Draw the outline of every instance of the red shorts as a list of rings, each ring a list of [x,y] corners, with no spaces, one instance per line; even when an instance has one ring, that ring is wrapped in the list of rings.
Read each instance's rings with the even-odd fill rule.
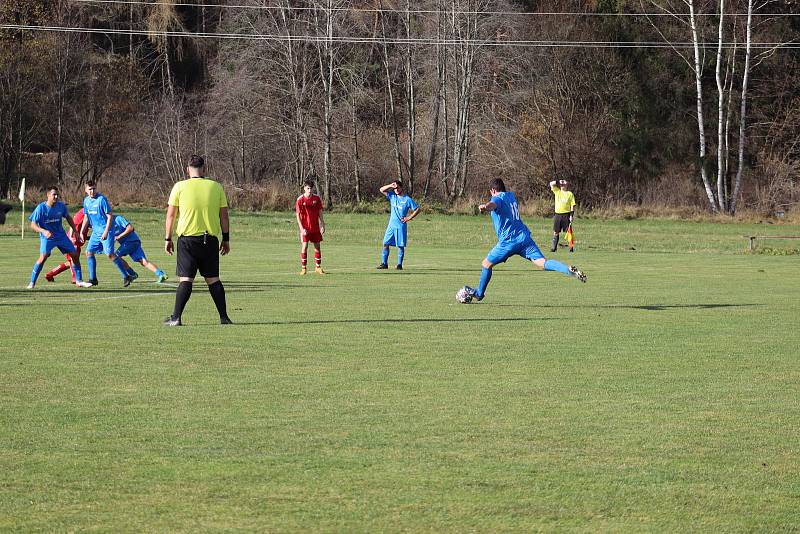
[[[321,232],[307,232],[306,234],[301,236],[301,242],[307,242],[318,243],[323,240]]]

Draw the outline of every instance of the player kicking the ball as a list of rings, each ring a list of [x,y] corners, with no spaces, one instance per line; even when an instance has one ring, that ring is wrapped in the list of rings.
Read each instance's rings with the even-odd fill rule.
[[[311,193],[315,182],[311,180],[306,180],[303,185],[303,194],[298,197],[295,205],[296,217],[300,232],[300,252],[301,266],[300,275],[305,275],[307,271],[307,249],[309,241],[314,245],[315,273],[322,275],[326,274],[323,270],[321,264],[322,258],[320,245],[325,231],[324,221],[322,214],[323,206],[322,199],[317,195]]]
[[[521,220],[517,201],[513,193],[507,192],[503,180],[498,178],[490,182],[491,200],[478,206],[480,213],[490,212],[499,241],[482,262],[482,271],[477,289],[466,286],[458,292],[457,297],[460,302],[468,303],[474,300],[483,300],[495,265],[502,263],[512,256],[519,255],[529,260],[540,269],[560,272],[568,276],[574,277],[585,283],[587,279],[586,275],[575,266],[568,266],[557,261],[546,259],[532,238],[528,228]]]

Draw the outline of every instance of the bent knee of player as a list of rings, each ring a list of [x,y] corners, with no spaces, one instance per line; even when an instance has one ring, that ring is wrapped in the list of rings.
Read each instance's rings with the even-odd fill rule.
[[[490,262],[488,258],[485,258],[482,262],[482,267],[488,269],[489,269],[493,268],[494,264]]]
[[[539,258],[531,261],[536,266],[541,269],[544,269],[546,258]]]

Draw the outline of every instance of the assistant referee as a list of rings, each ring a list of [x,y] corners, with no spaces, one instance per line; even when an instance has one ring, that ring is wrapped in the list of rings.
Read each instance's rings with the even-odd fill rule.
[[[173,255],[173,226],[177,214],[177,264],[176,273],[179,279],[173,314],[163,322],[168,326],[181,326],[181,316],[192,292],[194,279],[198,271],[204,277],[219,314],[221,324],[233,324],[227,314],[224,286],[219,277],[219,254],[225,255],[229,253],[229,220],[227,199],[223,188],[219,183],[204,177],[204,159],[197,155],[191,155],[187,167],[188,179],[178,182],[173,186],[168,202],[165,229],[165,250],[169,255]]]

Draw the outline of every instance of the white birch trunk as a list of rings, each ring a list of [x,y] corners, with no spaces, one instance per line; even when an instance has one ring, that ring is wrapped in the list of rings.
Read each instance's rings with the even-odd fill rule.
[[[717,53],[715,74],[717,89],[717,110],[718,114],[717,127],[717,199],[720,210],[726,211],[726,204],[724,190],[725,171],[724,152],[725,143],[724,138],[724,108],[725,92],[722,77],[722,66],[723,62],[722,55],[724,38],[723,31],[725,0],[719,0],[719,15],[718,32]]]
[[[699,41],[694,5],[694,0],[687,0],[690,11],[690,22],[691,26],[694,55],[694,68],[696,88],[696,97],[699,143],[699,157],[701,177],[706,193],[712,211],[717,212],[718,208],[715,198],[713,190],[707,176],[706,159],[707,155],[706,138],[704,125],[702,81],[702,70],[700,58]]]
[[[744,152],[746,132],[746,115],[747,93],[749,80],[751,56],[752,52],[752,20],[754,0],[748,0],[748,12],[746,36],[746,49],[742,83],[739,128],[738,163],[737,172],[734,181],[733,191],[731,196],[730,209],[731,214],[736,212],[737,202],[740,194],[744,161]]]

